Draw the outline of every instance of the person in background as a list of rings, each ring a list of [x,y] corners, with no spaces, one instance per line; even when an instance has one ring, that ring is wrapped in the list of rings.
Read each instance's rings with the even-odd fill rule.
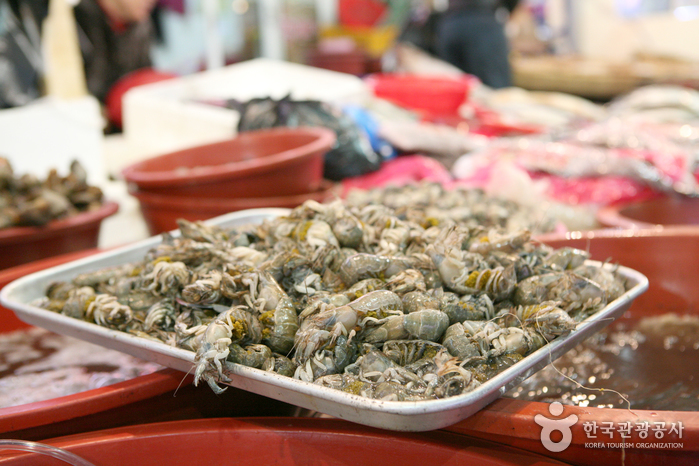
[[[448,5],[438,21],[436,37],[437,56],[467,73],[477,76],[486,85],[496,89],[512,86],[511,70],[508,57],[509,49],[504,30],[504,22],[508,12],[512,12],[517,4],[518,0],[448,0]]]
[[[78,28],[78,37],[83,58],[88,91],[103,103],[109,90],[118,79],[132,71],[151,66],[150,51],[154,30],[150,15],[158,0],[80,0],[73,10]],[[0,108],[4,108],[22,105],[40,96],[42,71],[40,34],[42,24],[48,13],[48,0],[0,0],[0,72]]]

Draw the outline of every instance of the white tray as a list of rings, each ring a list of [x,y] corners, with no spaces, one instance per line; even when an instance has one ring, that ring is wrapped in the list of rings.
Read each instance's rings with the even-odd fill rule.
[[[637,271],[621,266],[617,271],[627,279],[630,289],[620,297],[583,322],[569,335],[558,338],[468,393],[444,399],[409,402],[373,400],[252,368],[229,363],[226,374],[231,380],[229,385],[292,404],[358,423],[398,431],[427,431],[441,428],[454,424],[478,411],[585,339],[603,328],[626,311],[634,299],[648,288],[648,279]],[[127,353],[136,357],[186,372],[193,371],[195,353],[72,318],[33,306],[29,304],[44,295],[47,285],[55,281],[69,281],[78,274],[120,264],[141,260],[149,249],[160,243],[160,235],[138,243],[85,258],[26,276],[7,285],[0,293],[0,303],[15,312],[19,318],[27,323]],[[255,209],[225,215],[211,220],[207,223],[227,227],[256,222],[288,213],[288,209]],[[201,389],[210,389],[205,383]]]

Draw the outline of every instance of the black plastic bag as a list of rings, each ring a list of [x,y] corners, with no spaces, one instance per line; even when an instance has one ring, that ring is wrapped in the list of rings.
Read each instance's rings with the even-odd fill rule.
[[[6,108],[22,106],[31,102],[41,96],[39,91],[42,66],[40,52],[37,46],[23,30],[20,22],[9,5],[0,1],[0,108]]]
[[[228,107],[239,111],[241,116],[238,126],[238,132],[277,127],[323,126],[336,132],[337,139],[332,148],[326,153],[324,161],[324,178],[336,181],[374,171],[380,167],[381,159],[373,150],[367,137],[351,118],[328,104],[318,101],[296,101],[287,96],[279,100],[268,98],[256,98],[244,103],[233,100],[228,101]]]

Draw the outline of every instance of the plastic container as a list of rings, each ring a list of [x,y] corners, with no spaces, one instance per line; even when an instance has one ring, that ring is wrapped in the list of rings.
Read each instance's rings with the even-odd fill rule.
[[[338,7],[338,14],[339,24],[346,26],[357,26],[370,27],[375,25],[381,21],[387,14],[388,9],[386,3],[379,0],[339,0]]]
[[[98,245],[99,233],[102,220],[118,211],[118,204],[114,202],[106,202],[98,209],[78,214],[62,219],[53,221],[41,227],[13,227],[0,230],[0,269],[3,269],[66,253],[87,249],[94,248]]]
[[[661,197],[651,200],[627,204],[608,206],[600,209],[597,214],[597,219],[604,227],[633,228],[652,228],[658,225],[669,226],[692,226],[699,229],[699,199],[683,197]]]
[[[509,398],[500,398],[485,409],[446,430],[485,439],[538,453],[580,466],[618,465],[623,464],[638,466],[663,464],[682,465],[696,465],[699,457],[699,412],[610,409],[566,406],[560,418],[573,414],[579,418],[572,428],[572,444],[562,452],[552,453],[544,448],[541,441],[542,429],[534,420],[536,414],[552,418],[548,403],[522,401]],[[696,262],[699,255],[699,229],[667,228],[663,230],[603,230],[568,233],[564,236],[549,235],[540,237],[542,241],[554,247],[570,246],[589,250],[593,257],[603,261],[611,258],[646,275],[649,280],[649,290],[637,299],[626,313],[612,325],[621,325],[645,317],[671,313],[699,315],[699,269]],[[681,440],[675,435],[665,435],[664,439],[656,439],[652,431],[644,440],[634,428],[629,439],[621,440],[617,431],[613,440],[597,431],[598,440],[588,438],[584,430],[584,423],[593,423],[600,428],[612,422],[615,430],[621,422],[629,422],[633,425],[643,421],[672,423],[682,422],[683,431]],[[658,442],[682,443],[682,448],[639,447],[635,448],[586,448],[585,443],[604,441],[605,437],[607,442],[649,443]],[[635,365],[632,370],[645,370],[644,366]]]
[[[56,447],[37,442],[12,439],[0,439],[0,450],[24,451],[28,452],[37,453],[52,457],[74,466],[95,466],[94,464],[66,450]]]
[[[515,466],[524,465],[551,466],[563,463],[509,447],[442,432],[423,434],[399,434],[358,426],[341,420],[309,418],[245,418],[241,419],[212,419],[148,424],[126,428],[105,430],[49,440],[42,442],[72,453],[95,464],[190,466],[204,464],[229,465],[298,465],[302,464],[413,465],[433,464],[440,465],[465,465]],[[36,453],[0,452],[0,464],[30,466],[53,464]]]
[[[284,196],[314,192],[321,186],[325,154],[336,141],[335,133],[327,128],[315,127],[311,128],[277,128],[245,132],[227,141],[193,147],[148,159],[125,168],[122,173],[127,181],[140,191],[156,194],[184,196],[202,198],[210,197],[231,198]]]
[[[108,120],[118,128],[122,128],[122,99],[124,94],[131,89],[139,86],[176,78],[175,74],[157,71],[152,68],[143,68],[132,72],[119,79],[110,89],[105,99],[106,109]]]
[[[400,31],[392,24],[378,26],[350,26],[336,25],[322,26],[318,31],[320,39],[324,40],[342,38],[349,38],[356,44],[359,49],[365,53],[368,59],[367,66],[374,69],[368,71],[381,72],[381,59],[386,52],[393,46]]]
[[[365,56],[362,52],[357,50],[345,51],[327,51],[316,49],[310,52],[307,59],[308,65],[315,67],[349,74],[359,76],[366,74],[367,70],[367,61]]]
[[[10,407],[0,408],[0,437],[5,438],[36,440],[93,430],[149,422],[219,416],[262,415],[293,415],[296,411],[296,407],[232,387],[218,397],[206,386],[197,388],[192,385],[192,376],[175,370],[165,368],[156,372],[104,387],[43,401]],[[20,277],[61,264],[73,261],[100,252],[97,248],[50,258],[5,270],[0,273],[0,288]],[[17,318],[11,310],[0,306],[0,334],[31,327]]]
[[[252,197],[225,199],[221,198],[191,198],[179,196],[168,196],[139,191],[130,193],[139,200],[140,208],[149,231],[153,235],[178,228],[177,219],[181,218],[191,221],[208,219],[231,212],[243,210],[272,207],[293,208],[310,199],[322,202],[332,199],[340,191],[335,185],[325,180],[318,190],[310,193],[271,197]]]
[[[457,115],[459,107],[468,99],[469,87],[469,79],[465,78],[459,79],[447,77],[436,77],[401,74],[383,74],[379,73],[368,76],[365,80],[376,96],[391,101],[397,105],[421,112],[427,117],[432,118],[439,116],[450,116]]]

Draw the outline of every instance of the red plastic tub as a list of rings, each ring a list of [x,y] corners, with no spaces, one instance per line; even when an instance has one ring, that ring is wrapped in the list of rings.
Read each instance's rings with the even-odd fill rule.
[[[359,50],[328,52],[318,49],[310,51],[307,61],[309,66],[360,76],[366,74],[367,70],[367,60],[364,54]]]
[[[119,79],[109,90],[105,99],[105,104],[108,120],[118,128],[122,128],[122,100],[125,93],[132,88],[165,80],[176,78],[178,75],[158,71],[151,68],[143,68],[131,72]]]
[[[338,9],[339,22],[341,25],[350,26],[369,27],[374,26],[381,21],[387,13],[388,8],[386,4],[379,0],[339,0]]]
[[[130,193],[139,200],[141,212],[151,234],[155,235],[178,228],[177,219],[183,218],[190,221],[204,220],[235,211],[248,209],[272,207],[293,208],[310,199],[322,202],[332,199],[339,190],[336,186],[329,182],[324,182],[319,190],[309,193],[286,196],[250,198],[234,198],[230,199],[218,198],[191,198],[180,196],[168,196],[139,191]]]
[[[621,205],[614,205],[601,208],[597,214],[597,219],[604,227],[633,228],[652,228],[658,225],[669,226],[691,226],[699,228],[699,198],[671,197],[667,196],[645,201]]]
[[[217,396],[207,386],[193,387],[192,376],[172,369],[163,369],[156,372],[104,387],[52,399],[10,407],[0,408],[0,437],[7,438],[37,440],[100,429],[151,422],[223,416],[278,415],[290,415],[296,412],[296,408],[284,403],[231,387],[223,394]],[[12,281],[28,274],[94,254],[100,250],[92,249],[58,256],[5,270],[0,273],[0,288]],[[16,317],[12,311],[0,305],[0,334],[31,327]]]
[[[699,461],[699,412],[612,409],[566,406],[558,418],[576,415],[579,420],[571,427],[572,443],[563,451],[554,454],[544,448],[541,441],[542,427],[533,421],[538,414],[553,419],[548,403],[523,401],[509,398],[501,398],[473,416],[449,428],[447,430],[498,442],[541,454],[580,466],[620,465],[696,465]],[[696,261],[699,256],[699,229],[669,228],[662,230],[604,230],[568,233],[565,237],[550,235],[539,237],[542,241],[554,247],[570,246],[589,250],[594,259],[605,261],[609,259],[639,271],[649,278],[649,289],[637,299],[623,317],[612,325],[624,325],[645,317],[674,313],[682,315],[699,315],[699,268]],[[668,428],[674,423],[681,423],[683,427],[682,437],[667,434],[662,440],[657,440],[652,432],[650,438],[642,438],[637,430],[633,430],[629,439],[621,439],[617,431],[613,441],[601,434],[597,439],[587,438],[584,423],[596,425],[600,428],[611,424],[615,429],[622,423],[629,422],[633,425],[642,421],[665,422]],[[621,448],[602,448],[586,447],[586,443],[606,442],[650,443],[659,442],[682,443],[682,448],[664,448],[660,446],[645,446]],[[644,364],[629,364],[628,372],[649,370]],[[657,372],[657,377],[663,377],[662,370]]]
[[[13,227],[0,230],[0,269],[3,269],[62,254],[97,247],[101,222],[107,217],[118,211],[118,204],[114,202],[106,202],[98,209],[78,214],[62,219],[53,221],[41,227]]]
[[[242,419],[214,419],[161,423],[106,430],[41,442],[70,452],[97,465],[183,466],[202,465],[364,465],[404,465],[517,466],[524,465],[551,466],[563,463],[509,447],[442,432],[419,434],[394,433],[370,428],[335,419],[297,418],[246,418]],[[0,464],[30,466],[56,464],[56,460],[41,455],[8,451],[0,453]]]
[[[321,186],[325,153],[335,144],[336,136],[332,130],[320,127],[306,128],[277,128],[244,132],[230,140],[191,148],[155,157],[132,165],[122,171],[126,181],[139,191],[157,194],[204,198],[208,197],[229,198],[286,196],[314,192]]]
[[[433,118],[439,116],[450,116],[457,115],[459,107],[468,99],[470,79],[465,77],[460,79],[454,78],[396,74],[384,74],[378,73],[368,76],[365,80],[366,84],[371,88],[376,96],[391,101],[400,106],[421,112],[427,117]]]

